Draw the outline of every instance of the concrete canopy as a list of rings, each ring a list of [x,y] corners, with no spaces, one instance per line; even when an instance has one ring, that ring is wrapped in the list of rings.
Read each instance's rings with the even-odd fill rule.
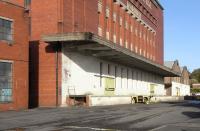
[[[102,59],[125,65],[129,67],[136,68],[143,70],[160,75],[164,77],[171,77],[180,76],[180,74],[171,70],[163,65],[157,64],[143,57],[138,55],[127,49],[121,46],[110,41],[106,40],[99,36],[92,33],[87,32],[83,33],[78,32],[74,33],[58,34],[46,35],[42,36],[42,41],[46,42],[50,44],[63,44],[67,47],[68,51],[75,51],[83,54],[93,56]]]

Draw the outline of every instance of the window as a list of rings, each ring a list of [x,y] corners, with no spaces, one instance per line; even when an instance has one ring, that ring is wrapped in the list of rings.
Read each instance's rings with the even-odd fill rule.
[[[133,51],[133,44],[131,42],[131,51]]]
[[[102,29],[99,25],[98,30],[98,35],[101,36],[102,36]]]
[[[139,32],[139,37],[142,38],[142,31]]]
[[[128,22],[126,20],[125,25],[125,29],[129,30],[128,29]]]
[[[116,35],[114,33],[113,38],[113,42],[116,43]]]
[[[122,38],[120,38],[120,43],[121,47],[123,43],[122,41]]]
[[[126,41],[125,44],[126,48],[128,48],[128,41]]]
[[[130,26],[131,34],[133,31],[133,26]]]
[[[101,13],[102,11],[102,0],[99,0],[98,3],[98,13]]]
[[[106,37],[109,41],[110,38],[110,35],[108,31],[106,33]]]
[[[6,62],[0,62],[0,103],[9,102],[13,101],[12,100],[12,63]]]
[[[117,19],[117,15],[114,11],[113,16],[113,20],[115,23]]]
[[[1,18],[0,19],[0,40],[12,41],[13,40],[12,36],[13,37],[12,31],[13,33],[12,25],[12,21]]]
[[[100,72],[99,70],[100,74],[100,87],[102,87],[102,81],[103,69],[103,64],[104,63],[100,62]]]
[[[139,80],[139,75],[137,71],[136,74],[136,80]]]
[[[137,27],[135,30],[135,34],[137,37],[138,32]]]
[[[29,7],[31,2],[31,0],[24,0],[24,4],[25,8]]]
[[[108,65],[108,73],[110,76],[111,72],[111,68],[109,63]]]
[[[122,26],[122,21],[123,23],[122,17],[120,17],[120,26]]]
[[[123,68],[121,68],[121,88],[123,88]]]
[[[108,6],[106,8],[106,18],[109,18],[110,12],[110,10]]]

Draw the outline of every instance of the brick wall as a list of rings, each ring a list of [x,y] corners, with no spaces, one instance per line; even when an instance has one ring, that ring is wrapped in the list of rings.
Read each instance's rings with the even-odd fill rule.
[[[63,18],[62,17],[63,9],[62,11],[63,5],[62,6],[63,2],[62,0],[50,0],[52,1],[43,0],[37,1],[39,0],[32,0],[30,17],[31,15],[31,31],[30,54],[30,91],[31,89],[30,96],[30,107],[45,106],[56,106],[56,54],[55,50],[54,45],[50,45],[41,41],[40,40],[42,35],[47,34],[53,34],[58,33],[63,30],[62,25]],[[59,87],[58,96],[60,100],[61,89],[60,91],[61,75],[61,55],[59,51],[59,57],[58,55],[59,63],[58,61],[59,71]],[[49,5],[47,6],[40,6],[42,5]]]
[[[63,25],[63,32],[92,32],[96,34],[97,34],[98,20],[97,8],[97,4],[98,0],[63,0],[65,1],[61,0],[59,0],[64,2],[60,2],[65,6],[61,6],[61,10],[59,10],[58,15],[61,12],[61,21]]]
[[[56,60],[55,45],[50,45],[46,43],[39,41],[35,41],[30,43],[30,91],[31,89],[30,96],[30,108],[35,107],[40,106],[38,107],[52,106],[56,106]],[[58,96],[59,102],[60,104],[61,88],[60,90],[61,84],[61,54],[59,49],[58,58],[58,85],[59,89],[58,90]]]
[[[190,74],[188,70],[187,71],[187,67],[183,67],[181,79],[181,83],[188,85],[190,85]]]
[[[52,34],[66,32],[92,32],[97,34],[98,16],[96,16],[97,8],[97,4],[97,0],[92,0],[94,1],[88,0],[53,0],[49,1],[43,0],[40,1],[36,0],[32,0],[31,9],[31,35],[30,52],[31,50],[30,57],[30,89],[32,93],[30,93],[30,107],[41,106],[56,106],[56,63],[54,45],[50,45],[41,41],[40,40],[42,35],[48,34]],[[60,88],[61,80],[61,54],[59,51],[59,75],[59,89],[58,93],[59,101],[60,103],[60,98],[61,92]],[[92,16],[95,20],[89,20]],[[47,6],[40,6],[42,5],[49,5]]]
[[[13,20],[13,27],[14,31],[13,40],[14,40],[12,45],[8,45],[8,42],[0,40],[0,60],[8,60],[13,62],[13,85],[12,87],[13,91],[12,95],[13,93],[12,99],[14,100],[10,103],[0,104],[0,110],[9,110],[26,109],[28,106],[28,37],[28,22],[27,15],[28,14],[24,13],[24,8],[22,8],[6,2],[0,1],[0,16],[3,17],[8,18]]]
[[[16,5],[22,6],[23,8],[24,4],[24,0],[5,0]]]

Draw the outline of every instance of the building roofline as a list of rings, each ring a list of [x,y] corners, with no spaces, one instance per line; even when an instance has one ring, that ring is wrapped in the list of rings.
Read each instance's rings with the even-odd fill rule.
[[[140,56],[125,48],[119,45],[105,39],[99,36],[89,32],[73,32],[75,33],[58,34],[46,35],[42,36],[42,41],[52,44],[65,43],[63,44],[68,46],[69,50],[78,51],[81,53],[91,53],[88,55],[90,55],[103,59],[126,65],[130,67],[141,69],[150,72],[163,76],[169,76],[167,77],[174,76],[180,76],[180,74],[162,65],[149,60],[147,58]]]
[[[12,2],[5,0],[0,0],[0,2],[4,2],[11,5],[21,8],[26,9],[25,7]]]
[[[164,10],[164,8],[158,0],[153,0],[151,1],[156,2],[157,5],[163,10]]]

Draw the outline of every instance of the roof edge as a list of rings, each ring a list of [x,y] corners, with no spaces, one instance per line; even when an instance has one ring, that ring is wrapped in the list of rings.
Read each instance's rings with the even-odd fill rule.
[[[131,57],[132,58],[136,59],[145,63],[156,69],[159,69],[165,72],[166,75],[164,75],[163,73],[159,74],[163,76],[180,76],[181,74],[177,72],[175,72],[169,68],[163,65],[159,64],[158,64],[147,59],[141,56],[137,55],[132,52],[131,52],[126,49],[121,49],[123,48],[118,46],[120,45],[114,44],[109,44],[113,42],[111,42],[102,38],[101,37],[90,32],[77,32],[73,33],[59,34],[55,34],[43,35],[41,39],[41,40],[48,43],[56,43],[60,41],[92,41],[100,43],[110,48],[115,49],[115,50]]]
[[[153,0],[153,2],[155,2],[163,11],[164,9],[164,8],[158,0]]]

